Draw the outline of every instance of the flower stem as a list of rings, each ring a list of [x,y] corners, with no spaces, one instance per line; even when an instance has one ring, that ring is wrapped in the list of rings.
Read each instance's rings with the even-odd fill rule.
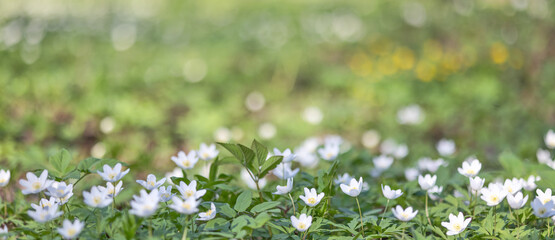
[[[427,219],[430,226],[432,226],[432,224],[429,216],[428,205],[428,194],[426,191],[425,204],[425,210]]]
[[[495,236],[496,219],[496,206],[494,206],[493,209],[493,215],[494,219],[492,220],[494,220],[493,225],[492,235]]]
[[[190,219],[190,216],[187,216],[187,219],[184,225],[184,227],[182,237],[181,239],[184,240],[186,240],[187,236],[187,233],[188,223]]]
[[[261,203],[264,202],[262,194],[260,190],[259,183],[259,181],[257,180],[255,181],[257,189],[257,190],[259,194],[260,201]]]
[[[296,209],[294,201],[290,193],[289,192],[289,196],[293,207],[294,213],[295,216],[296,214]]]
[[[360,231],[363,238],[364,238],[364,228],[362,216],[361,209],[359,202],[358,197],[355,197],[357,204],[359,212],[361,224],[361,229]]]
[[[149,238],[152,238],[152,222],[150,218],[148,221],[148,230]]]
[[[382,222],[384,217],[385,217],[385,213],[387,212],[388,204],[389,206],[390,199],[388,199],[386,205],[386,206],[383,213],[382,212],[382,216],[380,222],[380,223]],[[378,224],[379,226],[379,223]]]

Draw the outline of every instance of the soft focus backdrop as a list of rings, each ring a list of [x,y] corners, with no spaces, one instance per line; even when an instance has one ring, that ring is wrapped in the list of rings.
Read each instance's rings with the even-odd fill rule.
[[[546,0],[352,1],[230,1],[214,0],[192,1],[150,1],[66,0],[20,1],[0,0],[0,161],[6,169],[28,169],[47,164],[47,156],[61,147],[69,148],[76,159],[88,156],[117,158],[140,170],[152,166],[161,170],[171,170],[174,166],[169,158],[178,151],[197,148],[200,142],[233,141],[248,143],[255,137],[269,146],[293,148],[311,135],[340,134],[353,145],[377,153],[380,141],[390,138],[409,145],[409,159],[437,155],[434,144],[441,138],[454,139],[460,157],[475,154],[490,168],[495,168],[497,155],[507,149],[535,162],[536,148],[543,146],[543,134],[555,125],[555,3]]]

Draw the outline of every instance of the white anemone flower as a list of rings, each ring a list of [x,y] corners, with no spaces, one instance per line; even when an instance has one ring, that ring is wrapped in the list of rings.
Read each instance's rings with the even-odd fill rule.
[[[181,181],[179,185],[179,186],[176,187],[177,189],[181,194],[184,199],[190,198],[193,197],[196,199],[198,199],[205,195],[207,191],[206,189],[197,190],[197,184],[196,180],[192,180],[188,185],[185,182]]]
[[[440,224],[448,230],[446,234],[450,236],[459,234],[466,229],[471,220],[471,218],[469,218],[465,219],[463,213],[459,212],[458,216],[456,216],[452,214],[449,215],[449,222],[443,222]]]
[[[541,204],[545,204],[550,201],[553,201],[552,190],[549,188],[548,187],[545,191],[545,192],[540,189],[537,189],[536,191],[537,195],[536,198],[540,200],[543,203]]]
[[[48,171],[44,170],[40,175],[38,178],[35,174],[29,172],[26,174],[27,180],[22,179],[18,181],[23,188],[21,192],[25,195],[30,194],[35,194],[40,192],[44,190],[50,186],[53,182],[53,180],[49,180],[47,179],[48,175]]]
[[[520,179],[514,178],[512,179],[506,179],[503,186],[506,191],[511,194],[515,194],[521,190],[522,188],[522,182]]]
[[[190,215],[191,214],[198,212],[198,206],[200,202],[201,201],[198,201],[193,197],[188,198],[184,200],[179,197],[175,196],[172,199],[172,203],[169,207],[182,214]]]
[[[324,197],[325,193],[317,193],[315,188],[313,188],[309,190],[308,188],[304,188],[305,195],[303,196],[299,196],[305,203],[307,205],[311,207],[313,207],[319,204],[323,197]]]
[[[82,194],[84,198],[84,201],[88,206],[98,208],[102,208],[107,206],[112,203],[113,198],[110,198],[107,191],[101,191],[98,186],[93,186],[90,191],[90,192],[85,191],[84,190]]]
[[[486,188],[482,188],[480,191],[481,195],[481,199],[485,201],[486,202],[488,206],[495,206],[502,202],[507,195],[508,194],[507,190],[505,190],[501,184],[491,184]]]
[[[161,202],[166,202],[172,199],[173,195],[174,196],[176,195],[171,193],[172,187],[173,186],[169,186],[166,188],[165,186],[161,186],[159,189],[160,199]]]
[[[544,139],[546,146],[551,149],[555,149],[555,132],[553,130],[549,130],[546,135]]]
[[[523,181],[523,188],[528,191],[532,191],[536,189],[537,188],[536,181],[540,181],[542,177],[530,175],[527,180]]]
[[[522,192],[519,192],[515,194],[508,194],[507,197],[507,201],[511,208],[514,209],[519,209],[523,207],[527,202],[528,198],[528,196],[527,194],[524,198]]]
[[[435,175],[431,176],[430,174],[426,174],[425,176],[419,175],[418,180],[418,182],[420,186],[423,190],[427,190],[431,188],[436,185],[435,184],[437,179],[437,176]]]
[[[424,171],[428,171],[432,173],[436,173],[440,166],[447,166],[447,164],[444,160],[440,158],[436,160],[432,160],[431,158],[425,157],[424,158],[420,158],[417,163],[420,170]]]
[[[177,166],[184,170],[192,169],[198,161],[198,157],[196,151],[190,151],[189,154],[185,154],[183,151],[179,151],[177,157],[172,155],[171,159]]]
[[[9,182],[11,175],[10,171],[8,170],[0,169],[0,187],[5,187]]]
[[[404,194],[403,193],[400,189],[396,190],[393,190],[389,187],[391,186],[385,185],[385,187],[382,183],[382,192],[385,197],[390,200],[396,199],[397,198]]]
[[[462,168],[458,168],[458,172],[462,175],[466,176],[467,177],[475,177],[480,171],[482,166],[478,159],[474,159],[469,162],[465,161],[462,165]]]
[[[43,223],[47,222],[56,218],[63,214],[63,212],[62,211],[58,211],[59,205],[55,204],[50,207],[44,207],[46,208],[39,207],[32,210],[28,210],[27,214],[37,222],[42,223]]]
[[[437,185],[427,190],[428,197],[429,196],[432,200],[436,200],[440,197],[438,196],[443,190],[443,186],[437,186]]]
[[[349,184],[350,185],[342,184],[340,186],[341,190],[346,194],[352,197],[358,197],[358,196],[361,192],[363,188],[363,179],[361,176],[358,182],[355,178],[352,178]]]
[[[334,178],[334,183],[338,185],[343,184],[348,184],[352,178],[348,173],[344,173],[343,175],[338,175],[338,176],[335,180]]]
[[[199,213],[199,217],[198,220],[203,221],[208,221],[212,219],[216,216],[217,212],[214,203],[211,203],[211,208],[204,212]]]
[[[101,191],[105,192],[109,198],[113,198],[119,194],[123,189],[122,187],[123,181],[118,182],[115,186],[110,182],[107,182],[106,187],[102,186],[98,186],[98,189]]]
[[[336,159],[338,155],[340,150],[340,146],[337,144],[325,144],[323,148],[318,149],[317,151],[321,158],[327,161],[332,161]]]
[[[278,190],[272,194],[281,195],[287,194],[292,190],[293,186],[293,178],[289,178],[288,180],[287,178],[287,182],[286,186],[276,186],[276,190]]]
[[[296,228],[298,231],[302,232],[307,231],[310,227],[312,223],[312,216],[307,216],[305,213],[301,214],[299,218],[294,217],[296,216],[291,216],[291,218],[292,226]]]
[[[419,170],[416,168],[406,168],[404,172],[406,180],[408,181],[412,181],[417,179],[417,178],[420,174]]]
[[[129,213],[141,217],[148,217],[155,213],[158,208],[158,206],[160,199],[158,189],[155,189],[148,193],[143,188],[140,192],[140,196],[134,195],[130,203],[131,207],[131,210],[129,210]]]
[[[469,178],[470,186],[471,189],[473,194],[476,195],[478,195],[483,187],[484,183],[485,183],[485,179],[478,177],[477,176],[473,178]]]
[[[392,209],[393,214],[398,220],[406,222],[411,220],[417,215],[418,211],[418,210],[415,211],[414,212],[412,207],[408,207],[405,209],[404,209],[399,205]]]
[[[103,167],[103,172],[99,171],[96,172],[106,181],[109,182],[114,182],[118,181],[126,175],[130,171],[129,167],[126,171],[122,171],[122,165],[121,163],[117,163],[113,168],[106,164]]]
[[[136,180],[136,182],[143,186],[145,188],[150,191],[159,187],[166,181],[166,178],[162,178],[161,180],[157,181],[156,176],[153,174],[149,174],[147,177],[146,181],[144,180]]]
[[[300,169],[298,168],[297,168],[294,170],[292,170],[290,162],[282,162],[278,164],[275,169],[272,170],[272,174],[274,175],[280,179],[284,179],[293,178],[299,173]]]
[[[208,145],[204,143],[201,143],[198,152],[199,158],[205,161],[207,161],[215,158],[218,156],[219,152],[216,148],[216,146],[217,145],[213,144]]]
[[[64,182],[58,182],[54,181],[47,189],[46,195],[52,196],[56,198],[63,198],[69,194],[73,192],[73,184],[68,184]]]
[[[554,204],[554,202],[550,200],[549,202],[544,203],[538,198],[537,198],[531,203],[531,207],[533,208],[534,215],[535,215],[540,218],[545,218],[550,217],[555,215]]]
[[[77,219],[72,223],[70,220],[66,219],[63,222],[62,228],[57,229],[59,234],[63,236],[64,239],[73,239],[77,238],[83,229],[85,225],[85,224]]]
[[[292,153],[292,152],[289,148],[285,149],[282,153],[278,148],[274,148],[273,151],[275,156],[282,156],[283,158],[283,162],[290,162],[296,159],[296,155]]]

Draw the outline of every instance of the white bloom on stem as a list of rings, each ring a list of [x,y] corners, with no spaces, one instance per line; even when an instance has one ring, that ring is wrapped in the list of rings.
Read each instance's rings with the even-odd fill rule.
[[[527,180],[523,181],[523,188],[528,191],[532,191],[536,189],[537,188],[536,181],[540,181],[542,177],[530,175]]]
[[[171,159],[176,165],[184,170],[192,169],[198,161],[199,159],[197,155],[196,151],[190,151],[189,154],[185,154],[183,151],[179,151],[177,155],[177,157],[172,155]]]
[[[401,159],[407,156],[409,152],[408,146],[405,144],[401,144],[397,145],[395,150],[392,155],[397,159]]]
[[[275,156],[282,156],[283,158],[283,162],[289,162],[293,161],[296,157],[296,155],[292,153],[292,152],[289,148],[285,149],[282,153],[278,148],[274,148],[273,151]]]
[[[200,202],[201,201],[197,201],[194,197],[187,198],[184,200],[179,197],[175,196],[172,199],[172,203],[169,207],[182,214],[190,215],[191,214],[198,212],[198,206]]]
[[[161,186],[159,189],[160,199],[161,202],[166,202],[172,199],[173,195],[174,196],[176,195],[171,193],[172,187],[173,186],[169,186],[166,188],[165,186]]]
[[[397,198],[404,194],[403,193],[400,189],[396,190],[393,190],[389,187],[391,186],[385,185],[385,187],[382,183],[381,188],[382,186],[382,192],[384,196],[388,199],[392,200]]]
[[[394,208],[392,208],[393,215],[399,220],[402,221],[406,222],[411,220],[417,215],[418,211],[419,210],[413,211],[412,207],[408,207],[405,209],[404,209],[399,205],[398,205]]]
[[[426,191],[429,197],[433,200],[436,200],[440,197],[438,196],[443,190],[443,186],[434,186]]]
[[[303,213],[304,214],[301,214],[299,218],[294,217],[296,216],[291,216],[291,218],[292,226],[296,228],[298,231],[303,232],[309,229],[312,223],[312,217],[307,215]]]
[[[434,173],[442,166],[447,166],[447,164],[444,160],[440,158],[436,160],[432,160],[431,158],[425,157],[424,158],[420,158],[418,161],[418,166],[420,170],[427,171]]]
[[[64,182],[58,182],[54,181],[47,189],[46,195],[52,196],[58,198],[63,198],[69,194],[73,192],[73,184],[68,184]]]
[[[528,198],[528,195],[526,195],[523,199],[523,194],[520,192],[519,192],[514,195],[512,194],[508,194],[507,197],[507,201],[511,208],[514,209],[519,209],[523,207],[527,202]]]
[[[5,187],[9,182],[11,175],[10,171],[8,170],[0,169],[0,187]]]
[[[36,208],[33,209],[35,210],[28,210],[27,212],[30,217],[37,222],[42,223],[44,223],[56,218],[64,213],[62,211],[58,211],[59,205],[55,204],[50,207],[44,208],[40,207]]]
[[[486,188],[482,188],[480,191],[481,195],[481,199],[485,201],[486,202],[488,206],[495,206],[502,202],[507,195],[508,193],[501,184],[491,184]]]
[[[538,199],[543,203],[541,204],[545,204],[548,202],[553,200],[552,191],[550,188],[547,188],[544,193],[541,189],[537,189],[536,192],[537,196],[535,197]]]
[[[119,194],[123,189],[122,187],[123,181],[119,181],[117,185],[114,186],[111,182],[107,182],[107,186],[106,187],[102,186],[98,186],[98,189],[101,191],[106,192],[106,193],[109,198],[113,198]]]
[[[375,167],[376,168],[382,170],[382,171],[385,170],[389,169],[392,164],[393,164],[394,160],[393,158],[385,155],[380,155],[380,156],[373,158],[373,163]]]
[[[117,163],[114,167],[115,168],[111,168],[107,163],[103,167],[104,172],[98,171],[97,172],[105,181],[110,182],[114,182],[118,181],[126,175],[130,170],[129,167],[126,171],[122,171],[122,165],[121,163]]]
[[[62,235],[64,239],[74,239],[78,237],[85,225],[85,224],[77,219],[72,223],[70,220],[66,219],[63,222],[62,228],[57,229],[59,234]]]
[[[143,186],[145,188],[150,191],[157,188],[163,184],[166,180],[167,179],[163,178],[157,182],[156,177],[154,174],[149,174],[147,177],[146,181],[144,180],[136,180],[136,182]]]
[[[485,183],[485,179],[478,177],[477,176],[473,178],[469,178],[470,186],[471,189],[473,194],[476,195],[478,195],[483,187],[484,183]]]
[[[21,179],[19,181],[20,185],[23,187],[22,192],[25,195],[38,193],[44,190],[48,187],[53,183],[53,180],[49,180],[47,179],[48,175],[48,171],[44,170],[40,175],[38,178],[35,174],[29,172],[26,174],[27,180]]]
[[[406,168],[404,172],[406,180],[408,181],[412,181],[417,179],[417,178],[420,174],[419,170],[416,168]]]
[[[343,184],[340,185],[341,190],[346,194],[352,197],[356,197],[361,193],[363,186],[363,180],[361,176],[358,182],[355,178],[353,178],[351,179],[349,185]]]
[[[503,186],[506,191],[511,194],[515,194],[521,190],[522,188],[522,182],[520,179],[514,178],[512,179],[506,179]]]
[[[317,150],[318,153],[322,159],[329,161],[335,160],[339,154],[340,148],[338,144],[325,144],[324,147]]]
[[[531,203],[531,207],[533,208],[534,213],[537,217],[542,218],[550,217],[554,215],[555,215],[554,204],[555,203],[551,200],[544,203],[538,198],[537,198]]]
[[[287,194],[292,190],[293,184],[293,178],[289,178],[288,180],[287,178],[287,182],[286,186],[276,186],[276,190],[278,190],[274,193],[272,194],[282,195]]]
[[[462,175],[466,176],[467,177],[475,177],[480,171],[482,166],[478,159],[475,159],[469,162],[466,161],[462,163],[462,168],[458,168],[458,172]]]
[[[102,208],[107,206],[112,203],[113,198],[109,197],[107,191],[101,191],[98,186],[93,186],[90,191],[90,192],[85,191],[84,190],[82,194],[84,198],[84,202],[89,206],[91,207]]]
[[[41,208],[47,209],[55,205],[56,205],[56,198],[52,197],[49,198],[51,199],[48,199],[44,198],[40,200],[38,205],[36,204],[31,203],[31,207],[36,210],[37,209],[43,209]]]
[[[551,156],[550,150],[538,149],[536,153],[536,158],[537,156],[538,162],[539,162],[543,164],[548,164],[552,161]]]
[[[280,179],[284,179],[293,178],[299,173],[300,169],[298,168],[297,168],[294,170],[292,170],[290,162],[282,162],[278,164],[275,169],[272,170],[272,174],[274,175]]]
[[[431,188],[436,185],[435,184],[437,179],[437,176],[435,175],[431,176],[430,174],[426,174],[425,176],[419,175],[418,178],[418,182],[420,186],[423,190],[427,190]]]
[[[555,133],[554,131],[550,129],[547,133],[544,140],[547,147],[551,149],[555,149]]]
[[[158,206],[160,199],[158,189],[155,189],[148,193],[143,188],[140,192],[140,196],[134,195],[130,203],[131,207],[131,210],[129,210],[129,213],[141,217],[148,217],[155,213],[158,208]]]
[[[465,219],[463,213],[459,212],[458,216],[451,214],[449,216],[449,222],[443,222],[440,224],[448,230],[446,234],[450,236],[452,235],[456,235],[460,233],[466,229],[471,220],[471,218],[469,218]]]
[[[323,192],[319,194],[318,195],[315,188],[309,189],[305,187],[304,189],[305,195],[303,196],[304,195],[299,196],[308,206],[313,207],[319,204],[320,200],[321,201],[325,194]]]
[[[215,158],[218,156],[219,152],[216,148],[216,146],[217,145],[213,144],[208,145],[204,143],[201,143],[198,152],[200,159],[207,161]]]
[[[208,221],[214,218],[215,217],[217,212],[214,203],[211,203],[211,208],[205,212],[203,212],[199,213],[199,218],[198,220],[204,221]]]
[[[257,190],[257,186],[255,181],[251,176],[250,170],[242,169],[241,174],[241,178],[246,185],[251,189]],[[258,185],[260,188],[261,190],[267,183],[267,182],[266,178],[262,178],[258,180]],[[256,176],[252,176],[255,178],[256,178]]]
[[[344,173],[343,175],[338,175],[338,176],[335,180],[334,178],[334,183],[338,185],[343,184],[348,184],[352,178],[348,173]]]
[[[193,197],[196,199],[198,199],[205,195],[207,190],[205,189],[197,190],[197,184],[196,180],[192,180],[188,185],[185,182],[181,181],[179,185],[179,186],[176,187],[177,189],[181,194],[184,199]]]
[[[441,156],[446,157],[450,156],[454,154],[456,150],[455,142],[452,140],[444,139],[442,139],[437,143],[436,148],[438,152]]]

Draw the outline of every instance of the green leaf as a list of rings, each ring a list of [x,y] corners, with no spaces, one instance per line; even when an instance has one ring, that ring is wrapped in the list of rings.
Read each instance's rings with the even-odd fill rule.
[[[254,229],[257,229],[263,227],[265,223],[269,221],[271,218],[269,214],[264,212],[255,217],[254,222],[254,223],[249,224],[249,228],[250,227]]]
[[[49,162],[53,167],[56,173],[57,173],[57,177],[63,177],[69,170],[68,168],[70,163],[72,159],[70,153],[65,149],[61,150],[55,154],[49,157]]]
[[[260,178],[264,177],[270,170],[275,169],[278,164],[282,162],[283,158],[282,156],[273,156],[264,162],[264,163],[261,168],[260,175],[259,173]]]
[[[268,150],[266,146],[255,140],[252,141],[251,147],[254,151],[256,153],[256,157],[258,161],[258,166],[262,166],[268,156]]]
[[[243,161],[244,166],[245,166],[250,169],[252,173],[256,176],[258,176],[259,170],[258,166],[253,165],[255,164],[254,159],[255,159],[255,155],[254,151],[247,147],[241,144],[238,144],[239,147],[244,157],[242,161]]]
[[[217,173],[219,164],[219,159],[220,158],[216,157],[210,166],[209,179],[211,182],[215,181],[217,177]]]
[[[250,205],[252,201],[252,192],[249,190],[245,190],[247,191],[243,191],[237,198],[236,202],[233,208],[239,212],[242,212],[246,210]]]
[[[243,163],[244,157],[243,153],[238,145],[229,143],[221,143],[219,142],[218,144],[223,147],[231,153],[237,159],[242,163]]]
[[[84,172],[92,172],[92,168],[102,160],[98,158],[89,157],[79,162],[78,166],[77,167],[78,170]]]
[[[234,218],[236,216],[237,212],[228,205],[227,203],[219,207],[219,211],[223,214],[231,218]]]
[[[250,211],[254,213],[262,212],[275,207],[281,204],[280,202],[276,201],[272,201],[270,202],[264,202],[257,205],[253,207]]]

